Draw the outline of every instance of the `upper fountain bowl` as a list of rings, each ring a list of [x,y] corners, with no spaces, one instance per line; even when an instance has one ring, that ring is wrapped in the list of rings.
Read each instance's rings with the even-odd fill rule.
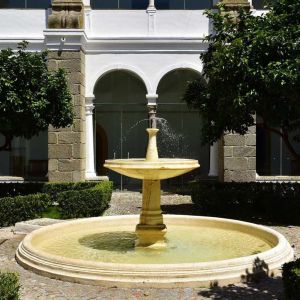
[[[104,166],[123,175],[134,178],[138,179],[147,180],[159,180],[166,179],[178,176],[184,174],[193,170],[200,166],[197,160],[188,159],[170,158],[160,158],[156,160],[136,159],[122,159],[106,160]]]

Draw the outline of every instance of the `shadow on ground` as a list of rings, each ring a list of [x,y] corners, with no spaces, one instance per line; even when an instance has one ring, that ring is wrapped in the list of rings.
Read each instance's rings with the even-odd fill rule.
[[[232,299],[240,300],[244,299],[251,300],[268,300],[283,299],[282,290],[282,281],[280,277],[274,277],[273,273],[269,271],[268,265],[262,260],[261,261],[258,257],[253,261],[253,265],[251,269],[245,269],[245,275],[241,276],[241,284],[224,286],[222,287],[218,286],[218,282],[214,282],[209,290],[198,292],[199,296],[205,297],[211,299],[234,300]]]
[[[272,300],[283,299],[282,290],[282,282],[281,278],[275,277],[277,278],[267,278],[263,280],[259,283],[249,283],[241,285],[230,285],[222,287],[216,286],[211,288],[207,291],[199,291],[198,295],[209,299],[236,300],[241,300],[245,299],[250,300]]]

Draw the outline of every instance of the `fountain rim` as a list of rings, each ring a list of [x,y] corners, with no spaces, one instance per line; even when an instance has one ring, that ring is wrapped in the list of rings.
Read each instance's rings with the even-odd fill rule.
[[[111,159],[105,160],[104,168],[109,166],[107,165],[132,167],[137,168],[137,166],[142,169],[143,168],[149,168],[149,166],[157,167],[162,168],[185,168],[185,164],[189,166],[187,167],[192,167],[196,168],[200,167],[198,160],[191,159],[175,158],[159,158],[155,160],[148,160],[145,158],[123,158],[125,159],[119,158],[121,159]],[[139,165],[134,165],[137,164]]]
[[[112,216],[87,218],[67,221],[60,223],[47,226],[36,230],[25,237],[18,247],[16,256],[19,260],[19,256],[24,250],[29,253],[28,248],[33,257],[40,259],[46,256],[48,262],[52,261],[58,262],[65,266],[76,264],[78,266],[84,265],[86,267],[107,267],[109,268],[117,266],[120,270],[134,267],[135,269],[140,271],[152,269],[161,270],[165,268],[180,270],[184,270],[188,268],[195,269],[206,267],[207,268],[217,265],[220,267],[229,265],[232,266],[239,265],[247,259],[248,260],[258,258],[263,260],[269,258],[274,254],[283,253],[283,249],[290,245],[283,235],[275,230],[262,225],[232,219],[212,217],[177,215],[163,215],[168,220],[185,218],[192,219],[205,220],[213,222],[226,223],[234,224],[252,228],[269,234],[276,238],[276,244],[269,250],[256,254],[229,259],[204,262],[169,264],[136,264],[120,263],[98,262],[86,260],[76,259],[54,255],[42,250],[35,249],[31,242],[34,236],[50,230],[48,229],[55,229],[76,223],[77,224],[89,221],[106,220],[116,220],[120,219],[125,220],[132,219],[137,220],[140,215],[128,215],[124,216]],[[292,247],[289,251],[293,252]],[[67,259],[69,263],[65,263]],[[190,226],[187,223],[186,226]]]

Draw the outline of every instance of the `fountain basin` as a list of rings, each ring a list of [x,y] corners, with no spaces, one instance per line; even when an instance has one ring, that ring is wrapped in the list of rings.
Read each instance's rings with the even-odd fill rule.
[[[138,179],[147,180],[159,180],[166,179],[178,176],[184,174],[193,170],[200,166],[197,160],[190,159],[168,158],[158,158],[155,160],[138,159],[134,158],[135,159],[122,159],[106,160],[104,166],[123,175],[134,178]]]
[[[100,244],[100,248],[105,251],[99,256],[95,255],[99,252],[99,243],[89,245],[85,242],[96,233],[114,233],[122,231],[134,233],[136,223],[138,222],[139,215],[103,217],[76,220],[48,226],[33,232],[26,236],[17,250],[16,259],[22,266],[39,274],[58,279],[88,284],[102,284],[110,286],[131,287],[193,287],[208,286],[212,283],[217,282],[221,285],[238,282],[246,275],[251,272],[256,262],[262,262],[262,266],[269,275],[276,274],[283,263],[293,259],[293,250],[285,238],[279,233],[269,228],[255,224],[233,220],[208,217],[167,215],[163,218],[171,235],[173,225],[176,229],[184,226],[188,231],[197,231],[211,230],[210,238],[214,237],[214,230],[218,229],[228,231],[228,236],[239,234],[237,239],[234,235],[232,240],[247,248],[251,248],[252,241],[258,239],[260,243],[265,245],[262,252],[253,254],[253,249],[243,255],[239,253],[237,257],[228,258],[227,256],[232,246],[226,237],[219,246],[224,249],[224,254],[226,258],[218,257],[214,260],[206,259],[194,259],[193,251],[185,250],[186,258],[178,258],[178,263],[172,259],[168,262],[160,263],[156,256],[161,252],[150,252],[150,261],[142,262],[123,261],[122,256],[114,262],[104,256],[114,251]],[[83,257],[75,251],[82,249],[85,254],[91,253],[90,257]],[[190,241],[205,245],[205,242],[194,238]],[[216,244],[211,244],[211,249],[217,248],[219,239],[215,238]],[[241,239],[241,235],[249,236],[251,242]],[[130,257],[125,249],[124,257]],[[59,251],[61,245],[63,253]],[[151,263],[151,256],[154,256]]]

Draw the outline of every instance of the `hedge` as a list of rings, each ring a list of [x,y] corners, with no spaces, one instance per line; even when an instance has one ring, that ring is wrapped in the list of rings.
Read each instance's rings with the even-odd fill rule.
[[[54,197],[60,192],[68,190],[78,190],[87,189],[95,186],[98,182],[92,182],[86,181],[88,182],[64,183],[57,183],[35,182],[13,183],[0,183],[0,198],[5,197],[14,197],[20,195],[25,195],[37,193],[45,193],[49,194]]]
[[[60,212],[63,218],[76,218],[87,217],[100,216],[105,210],[107,208],[111,198],[112,188],[112,182],[102,182],[91,188],[79,191],[75,190],[67,191],[59,193],[57,197],[58,207],[59,205]]]
[[[300,259],[295,260],[297,261],[290,262],[283,265],[282,272],[282,276],[284,288],[285,299],[288,300],[299,300],[300,298]]]
[[[19,280],[19,276],[17,273],[9,272],[1,272],[0,270],[0,300],[16,300],[20,299],[19,293],[20,285]]]
[[[39,217],[43,211],[45,211],[51,204],[51,197],[47,194],[31,194],[26,196],[6,197],[0,199],[0,226],[9,226],[14,224],[17,222],[25,220],[32,219]]]
[[[300,224],[300,184],[294,183],[261,183],[257,182],[247,183],[240,183],[232,182],[228,183],[210,182],[192,182],[191,187],[192,200],[199,208],[201,214],[215,216],[220,216],[251,220],[256,219],[262,219],[268,221],[292,224]]]
[[[0,227],[13,225],[17,222],[41,217],[46,210],[55,205],[63,218],[89,217],[101,215],[108,206],[111,197],[112,189],[112,182],[80,182],[78,183],[39,183],[35,185],[35,183],[25,183],[22,187],[15,183],[0,184],[0,191],[4,185],[4,191],[10,191],[10,194],[16,194],[19,196],[11,197],[6,197],[0,198]],[[32,193],[36,186],[38,194],[27,194],[26,185]],[[24,193],[21,197],[20,193]]]

